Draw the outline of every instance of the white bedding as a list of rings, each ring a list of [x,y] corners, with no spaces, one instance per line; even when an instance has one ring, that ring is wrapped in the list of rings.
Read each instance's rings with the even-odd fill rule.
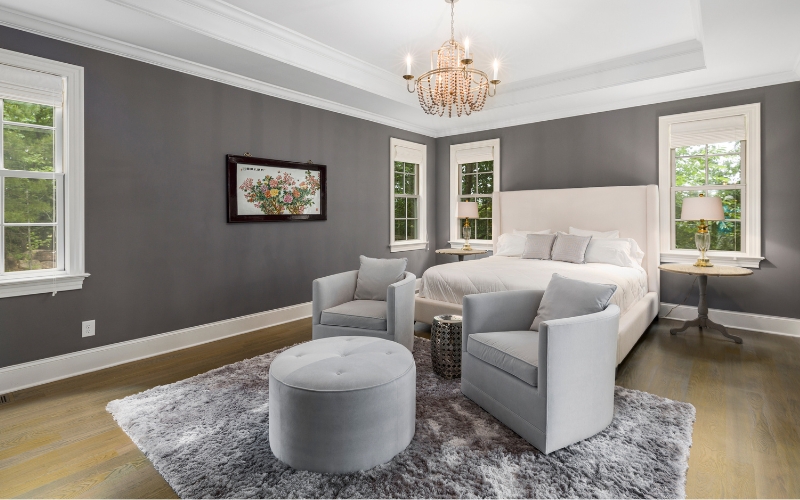
[[[469,294],[526,289],[545,290],[554,272],[566,277],[595,283],[616,284],[617,288],[610,302],[619,306],[623,313],[631,306],[647,294],[648,289],[646,272],[641,268],[622,267],[599,263],[577,264],[555,261],[545,261],[515,257],[494,256],[486,258],[434,266],[425,271],[422,277],[421,297],[461,305],[464,296]]]

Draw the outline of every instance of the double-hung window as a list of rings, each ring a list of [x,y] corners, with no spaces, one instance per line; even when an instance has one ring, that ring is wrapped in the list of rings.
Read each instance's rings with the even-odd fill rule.
[[[471,232],[470,243],[474,248],[491,250],[493,240],[492,213],[493,193],[499,190],[499,138],[480,142],[452,145],[450,153],[451,160],[450,221],[450,243],[453,248],[460,248],[464,243],[461,231],[465,220],[457,218],[457,203],[461,201],[476,202],[478,207],[478,219],[470,222]]]
[[[0,297],[59,291],[80,288],[85,277],[83,259],[83,219],[82,68],[4,50],[0,51],[0,162]]]
[[[711,260],[721,263],[746,267],[757,267],[762,259],[760,237],[760,104],[742,106],[661,117],[660,123],[661,262],[693,262],[697,253],[694,236],[697,230],[697,222],[680,220],[683,202],[687,197],[708,196],[721,197],[725,220],[708,222],[712,241],[708,255]]]
[[[390,143],[390,248],[392,252],[425,249],[427,245],[426,220],[426,145],[391,138]]]

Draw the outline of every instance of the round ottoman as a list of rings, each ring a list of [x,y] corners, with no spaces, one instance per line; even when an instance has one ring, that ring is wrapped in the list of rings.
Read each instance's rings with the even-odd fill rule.
[[[271,450],[278,459],[296,469],[327,473],[346,473],[368,469],[388,461],[407,447],[415,433],[416,369],[412,355],[402,344],[372,337],[349,336],[318,339],[290,348],[275,358],[269,369],[269,438]]]

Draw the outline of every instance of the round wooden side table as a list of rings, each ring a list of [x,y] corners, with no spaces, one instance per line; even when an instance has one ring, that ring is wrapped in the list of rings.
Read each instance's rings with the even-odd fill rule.
[[[454,248],[448,249],[438,249],[434,252],[438,254],[450,255],[454,255],[458,256],[458,261],[463,261],[465,256],[470,255],[478,255],[485,254],[489,251],[485,250],[478,250],[474,249],[470,250],[466,250]]]
[[[716,330],[722,333],[724,336],[733,340],[738,344],[744,343],[741,338],[737,336],[729,334],[725,327],[710,320],[708,316],[707,293],[707,281],[709,276],[716,276],[723,277],[727,276],[734,277],[748,276],[753,274],[753,270],[731,266],[724,266],[716,265],[712,267],[697,267],[691,264],[663,264],[658,267],[663,271],[682,274],[694,275],[699,277],[699,294],[698,317],[692,320],[685,321],[681,327],[669,330],[672,335],[682,332],[691,327],[696,326],[702,329],[703,327]]]

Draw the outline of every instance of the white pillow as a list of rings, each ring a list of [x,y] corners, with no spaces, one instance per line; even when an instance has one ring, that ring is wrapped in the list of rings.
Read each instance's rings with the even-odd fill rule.
[[[585,252],[585,263],[603,263],[610,264],[622,267],[637,267],[634,262],[631,251],[631,244],[628,239],[592,238]]]
[[[535,231],[521,230],[514,229],[512,233],[521,235],[536,234],[551,234],[551,230],[549,229],[539,231]]]
[[[527,236],[523,234],[509,233],[504,233],[498,238],[497,247],[497,252],[495,255],[499,256],[520,257],[524,250]]]
[[[619,238],[619,230],[615,230],[603,232],[597,231],[587,230],[570,227],[569,230],[569,234],[573,235],[584,236],[591,236],[595,239],[600,238]]]
[[[645,254],[640,248],[635,240],[631,238],[620,238],[623,240],[627,240],[631,245],[631,252],[630,254],[632,259],[640,266],[641,266]]]

